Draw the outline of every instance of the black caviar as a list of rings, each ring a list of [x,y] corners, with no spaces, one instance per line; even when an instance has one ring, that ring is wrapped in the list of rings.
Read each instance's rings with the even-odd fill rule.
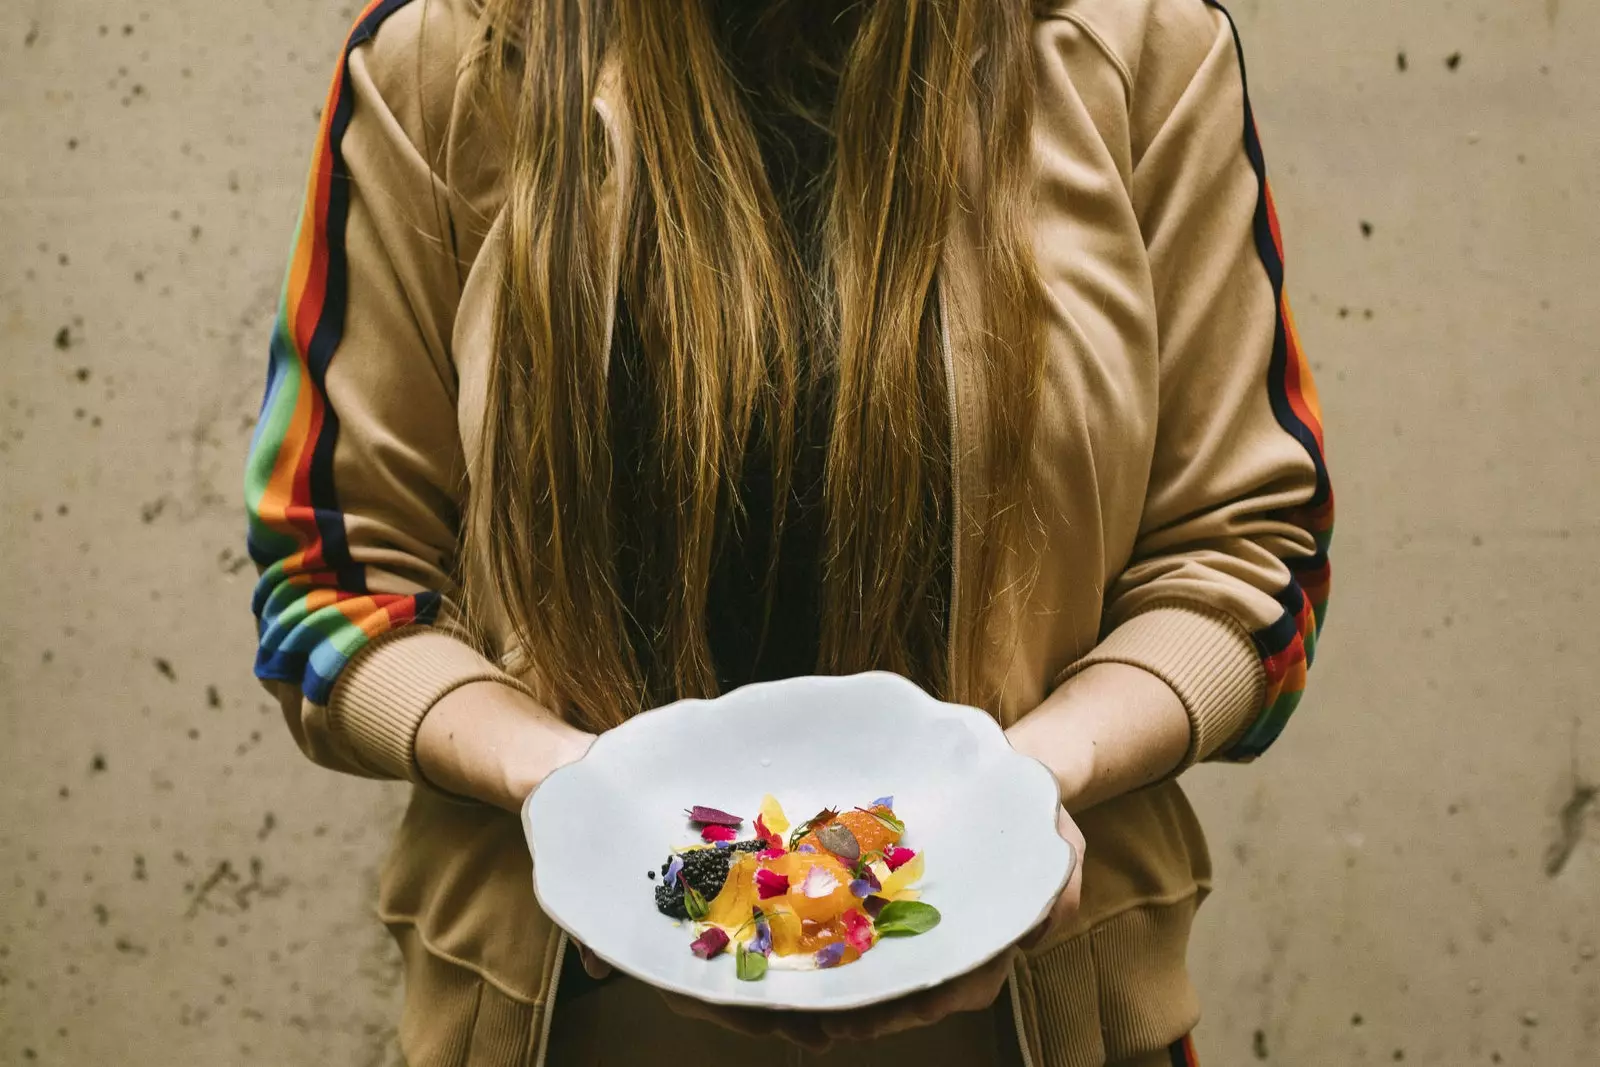
[[[684,882],[701,894],[708,903],[719,893],[728,876],[733,853],[747,853],[759,851],[764,847],[762,840],[755,839],[731,844],[724,848],[718,847],[690,849],[680,855],[683,865],[682,879],[672,884],[663,883],[654,888],[655,902],[658,910],[672,918],[683,920],[689,918],[684,898]],[[670,856],[660,867],[660,873],[665,876],[674,858]]]

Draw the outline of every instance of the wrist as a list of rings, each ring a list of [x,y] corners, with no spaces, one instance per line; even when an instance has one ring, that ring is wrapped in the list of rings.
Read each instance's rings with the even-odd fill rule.
[[[1025,717],[1007,731],[1008,740],[1017,751],[1038,761],[1050,771],[1056,782],[1061,805],[1068,811],[1077,810],[1079,799],[1087,793],[1095,777],[1096,746],[1093,738],[1067,724],[1048,723],[1042,718]]]
[[[582,758],[595,740],[595,736],[548,716],[534,729],[519,738],[519,743],[500,758],[498,774],[504,801],[500,806],[519,812],[527,799],[549,775],[559,768]]]
[[[424,718],[416,738],[416,766],[427,783],[444,792],[470,798],[510,811],[518,811],[526,797],[556,768],[583,756],[594,737],[557,718],[522,691],[499,682],[483,681],[460,686],[437,701]]]

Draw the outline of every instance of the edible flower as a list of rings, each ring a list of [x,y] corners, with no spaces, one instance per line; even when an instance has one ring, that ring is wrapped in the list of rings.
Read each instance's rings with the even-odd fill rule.
[[[757,952],[765,956],[770,956],[773,950],[773,944],[770,924],[763,919],[757,921],[755,934],[748,946],[751,951]]]
[[[762,800],[759,811],[760,817],[768,829],[777,834],[782,834],[790,829],[790,823],[777,799],[769,793]]]
[[[795,850],[796,852],[809,853],[816,853],[817,849],[813,846],[809,844],[800,844]]]
[[[914,850],[899,846],[892,846],[884,852],[884,860],[890,871],[894,871],[912,860],[916,855]]]
[[[830,944],[817,951],[814,957],[819,968],[829,968],[837,966],[841,963],[845,948],[845,943],[841,941]]]
[[[864,953],[872,947],[874,942],[873,921],[861,912],[851,909],[843,914],[841,918],[846,930],[846,941],[860,953]]]
[[[783,847],[783,838],[767,826],[762,815],[758,815],[755,822],[755,835],[758,840],[762,841],[767,850],[777,849],[781,851]]]
[[[770,860],[779,858],[786,854],[785,850],[781,847],[764,849],[756,854],[756,858],[760,860]]]
[[[874,895],[866,898],[863,902],[863,907],[867,915],[875,919],[890,902],[887,898],[880,896]]]
[[[804,895],[809,898],[819,898],[830,895],[840,884],[837,878],[829,871],[823,867],[814,865],[809,869],[801,887]]]
[[[758,891],[759,899],[764,900],[786,894],[790,889],[790,879],[776,871],[764,868],[758,870],[755,875],[755,883]]]
[[[718,825],[730,827],[738,827],[744,822],[741,817],[710,807],[696,805],[685,812],[689,821],[703,825]]]
[[[726,842],[733,841],[737,836],[737,831],[732,827],[722,824],[713,823],[705,825],[702,829],[701,836],[706,842]]]
[[[720,927],[712,926],[699,936],[690,946],[694,955],[704,960],[708,960],[720,954],[726,947],[729,942],[729,938],[726,932]]]
[[[869,806],[874,808],[879,807],[887,808],[892,810],[894,805],[894,797],[891,795],[876,798]]]
[[[860,875],[849,884],[852,894],[859,898],[865,898],[876,892],[883,887],[870,865],[863,864],[860,869]]]
[[[683,862],[680,856],[674,854],[671,858],[668,866],[664,874],[663,880],[665,884],[670,885],[676,883],[684,868]]]

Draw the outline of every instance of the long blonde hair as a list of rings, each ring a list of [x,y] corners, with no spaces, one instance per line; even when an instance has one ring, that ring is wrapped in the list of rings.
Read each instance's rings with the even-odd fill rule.
[[[721,518],[739,507],[738,484],[753,430],[764,436],[779,524],[793,479],[795,426],[806,387],[795,353],[809,345],[832,398],[825,467],[820,672],[891,669],[948,698],[983,704],[977,667],[1007,553],[1032,514],[1025,466],[1043,360],[1038,335],[1040,289],[1031,252],[1028,151],[1032,96],[1029,7],[1018,0],[865,0],[838,75],[818,277],[808,277],[765,170],[746,94],[731,73],[704,0],[484,0],[483,96],[506,141],[506,260],[496,316],[480,490],[473,495],[465,551],[492,579],[492,591],[551,699],[579,723],[603,730],[652,702],[718,691],[704,619]],[[623,212],[620,287],[639,298],[634,311],[655,387],[648,476],[673,505],[657,537],[665,598],[653,643],[661,677],[653,680],[628,639],[628,603],[619,587],[607,386],[613,252],[600,207],[607,176],[618,165],[593,102],[604,59],[615,55],[628,117],[631,187]],[[951,429],[936,274],[948,229],[959,213],[975,217],[985,306],[966,365],[981,377],[986,491],[962,521],[951,510]],[[960,521],[984,531],[963,582],[967,641],[947,660],[942,599],[946,530]],[[962,152],[974,151],[983,182],[969,197],[960,180]]]

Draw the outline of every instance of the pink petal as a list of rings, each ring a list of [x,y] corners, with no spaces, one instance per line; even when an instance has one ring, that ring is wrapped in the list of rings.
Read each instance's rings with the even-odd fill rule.
[[[733,841],[737,836],[737,831],[732,827],[719,824],[709,824],[702,827],[701,836],[705,841],[713,842]]]
[[[755,880],[760,900],[766,900],[772,897],[786,894],[790,887],[790,882],[787,877],[775,871],[764,869],[756,871]]]
[[[891,872],[895,870],[914,859],[916,854],[914,850],[903,847],[895,846],[888,849],[884,854],[884,862]]]
[[[718,825],[736,827],[742,825],[742,818],[714,808],[697,805],[687,811],[686,815],[689,821],[704,825]]]
[[[729,937],[726,932],[719,927],[714,926],[707,929],[701,936],[691,943],[691,950],[694,955],[704,960],[709,960],[723,951],[729,943]]]
[[[769,848],[756,853],[757,858],[763,860],[769,860],[779,858],[786,854],[785,850],[781,847]]]
[[[843,914],[842,921],[846,929],[846,941],[860,953],[864,953],[871,948],[874,942],[873,923],[866,915],[858,911],[850,910]]]

